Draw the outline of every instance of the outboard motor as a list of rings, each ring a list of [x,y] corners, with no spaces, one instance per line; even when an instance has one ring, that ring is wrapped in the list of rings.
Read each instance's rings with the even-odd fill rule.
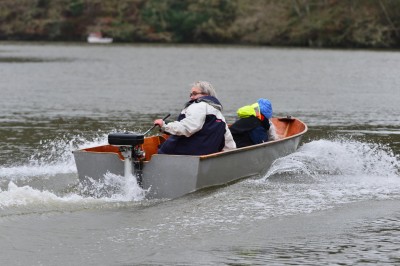
[[[140,134],[135,134],[126,132],[124,133],[112,133],[108,135],[108,144],[119,147],[119,150],[124,158],[124,175],[126,178],[130,175],[132,175],[132,162],[134,163],[135,169],[134,173],[137,178],[138,184],[141,185],[142,179],[142,162],[145,155],[144,151],[141,149],[140,145],[144,143],[144,135]]]

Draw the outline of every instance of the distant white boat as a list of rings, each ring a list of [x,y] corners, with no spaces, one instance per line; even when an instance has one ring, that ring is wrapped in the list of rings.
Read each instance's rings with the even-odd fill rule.
[[[101,33],[90,33],[87,39],[87,42],[90,43],[95,43],[104,44],[111,43],[113,42],[113,38],[104,38]]]

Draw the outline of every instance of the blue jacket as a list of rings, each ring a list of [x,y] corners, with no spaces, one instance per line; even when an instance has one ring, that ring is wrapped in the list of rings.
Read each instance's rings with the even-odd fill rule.
[[[238,120],[232,125],[231,124],[230,130],[233,136],[235,143],[238,148],[247,146],[257,144],[268,141],[268,131],[270,127],[268,118],[265,118],[262,121],[254,116],[251,116],[246,118],[242,118]]]

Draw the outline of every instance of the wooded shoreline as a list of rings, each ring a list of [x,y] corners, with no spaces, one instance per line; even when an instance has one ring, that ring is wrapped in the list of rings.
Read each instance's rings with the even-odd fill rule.
[[[400,1],[392,0],[184,0],[106,0],[2,0],[0,4],[0,40],[25,41],[85,41],[89,32],[100,32],[105,36],[114,38],[114,42],[127,43],[201,43],[281,46],[359,48],[400,48]]]

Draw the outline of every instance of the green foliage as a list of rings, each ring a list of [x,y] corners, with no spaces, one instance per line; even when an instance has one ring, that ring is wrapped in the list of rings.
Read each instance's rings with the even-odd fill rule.
[[[225,39],[223,32],[234,20],[236,15],[235,1],[221,0],[203,0],[199,1],[193,0],[182,1],[178,0],[169,0],[163,1],[149,0],[146,4],[142,12],[142,17],[145,22],[149,24],[156,33],[170,33],[173,37],[173,41],[182,42],[220,41]]]
[[[83,41],[89,32],[98,31],[120,42],[140,42],[211,43],[245,43],[267,45],[288,45],[326,47],[400,47],[400,0],[0,0],[0,39],[21,40],[59,40]]]
[[[37,3],[37,8],[41,9],[44,8],[48,8],[50,4],[51,0],[38,0]]]
[[[85,6],[83,0],[70,0],[68,7],[68,13],[73,17],[77,17],[83,14]]]

